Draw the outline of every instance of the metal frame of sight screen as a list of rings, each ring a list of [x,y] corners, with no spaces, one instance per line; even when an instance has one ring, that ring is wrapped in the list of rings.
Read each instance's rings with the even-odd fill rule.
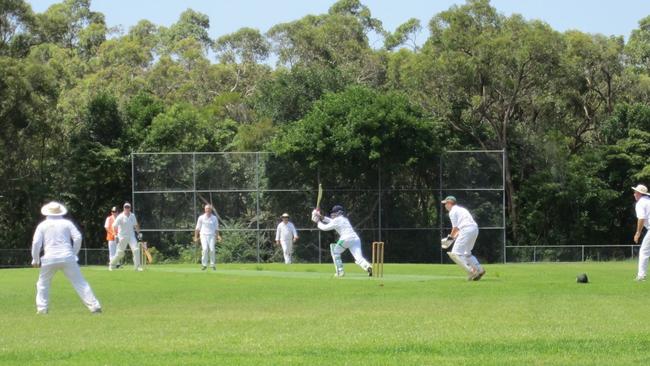
[[[288,210],[301,236],[297,252],[300,262],[329,262],[329,244],[333,238],[331,234],[320,232],[308,218],[315,204],[319,181],[324,186],[323,209],[339,203],[345,205],[352,223],[361,237],[364,254],[369,252],[370,242],[386,241],[386,262],[442,263],[449,262],[439,245],[439,239],[451,230],[449,219],[439,201],[447,195],[457,196],[460,205],[469,208],[481,228],[475,249],[479,258],[492,262],[506,262],[506,238],[504,150],[479,150],[474,151],[446,151],[415,179],[404,179],[408,174],[388,173],[381,165],[375,170],[358,172],[367,178],[362,186],[330,180],[318,171],[308,183],[282,178],[295,173],[296,165],[281,166],[273,154],[266,152],[198,152],[132,153],[132,204],[143,231],[158,234],[188,232],[188,239],[205,203],[212,203],[217,211],[223,237],[233,232],[246,233],[255,242],[258,262],[264,261],[260,253],[274,235],[279,216]]]

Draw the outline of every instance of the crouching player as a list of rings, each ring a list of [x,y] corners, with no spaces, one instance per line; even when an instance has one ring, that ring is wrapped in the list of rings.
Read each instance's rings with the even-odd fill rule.
[[[482,267],[475,256],[471,253],[477,239],[479,230],[477,225],[469,211],[465,208],[457,205],[455,196],[447,196],[442,202],[449,213],[452,226],[452,230],[450,236],[453,241],[454,239],[453,249],[447,253],[451,259],[468,273],[468,280],[472,280],[476,281],[480,280],[486,271]]]
[[[317,224],[319,229],[325,231],[335,230],[339,235],[339,239],[336,244],[331,244],[330,249],[336,271],[336,276],[340,277],[344,276],[343,264],[341,258],[341,254],[348,248],[355,259],[355,263],[368,273],[372,277],[372,268],[368,261],[363,257],[361,247],[361,242],[359,237],[346,217],[343,207],[339,205],[335,205],[332,209],[329,217],[322,217],[318,209],[312,210],[312,220]]]

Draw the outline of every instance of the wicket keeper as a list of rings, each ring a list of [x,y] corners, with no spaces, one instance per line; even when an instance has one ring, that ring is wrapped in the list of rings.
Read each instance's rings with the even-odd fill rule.
[[[448,196],[441,202],[449,213],[452,226],[450,237],[454,242],[452,250],[447,253],[452,260],[467,272],[468,276],[468,280],[478,281],[483,277],[486,271],[482,267],[475,256],[473,256],[471,252],[475,244],[479,231],[478,226],[469,211],[465,208],[458,205],[455,196]]]

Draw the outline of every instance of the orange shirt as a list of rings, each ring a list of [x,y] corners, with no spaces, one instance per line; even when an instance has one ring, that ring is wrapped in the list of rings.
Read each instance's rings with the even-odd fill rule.
[[[114,220],[115,222],[115,218],[112,214],[107,217],[105,224],[106,235],[106,239],[107,241],[111,241],[115,240],[116,234],[114,231],[113,226]]]

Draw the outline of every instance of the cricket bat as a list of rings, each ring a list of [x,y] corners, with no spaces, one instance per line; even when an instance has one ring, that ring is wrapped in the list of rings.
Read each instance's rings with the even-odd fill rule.
[[[322,184],[319,183],[318,188],[318,192],[317,199],[316,208],[320,213],[320,205],[322,197],[323,191]]]

